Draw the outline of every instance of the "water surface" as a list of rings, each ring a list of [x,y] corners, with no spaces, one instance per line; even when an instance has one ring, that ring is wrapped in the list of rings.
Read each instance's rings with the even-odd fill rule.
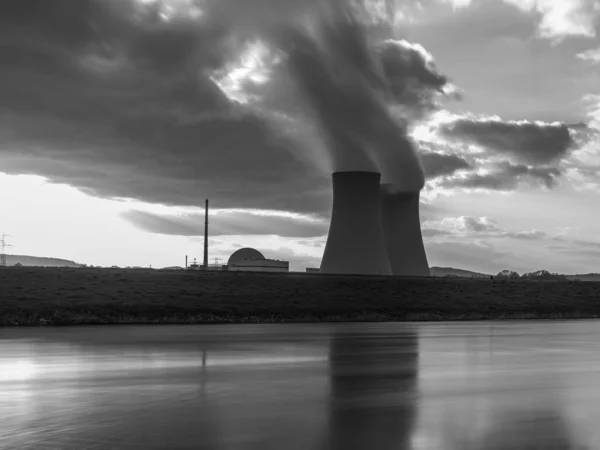
[[[0,449],[390,449],[439,450],[600,449],[600,321],[520,322],[400,324],[238,325],[190,326],[124,326],[41,329],[0,329]]]

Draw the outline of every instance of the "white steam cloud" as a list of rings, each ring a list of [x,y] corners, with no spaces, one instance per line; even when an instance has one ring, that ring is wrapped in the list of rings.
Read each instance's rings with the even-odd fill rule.
[[[369,2],[347,1],[340,2],[304,1],[263,0],[251,3],[232,0],[219,0],[207,3],[208,18],[216,17],[229,20],[229,29],[235,30],[234,41],[243,43],[237,61],[215,75],[215,82],[233,99],[269,118],[275,131],[296,135],[303,144],[297,150],[301,158],[309,158],[324,172],[357,170],[380,171],[383,181],[396,185],[399,190],[417,191],[424,186],[425,177],[413,144],[407,134],[405,124],[391,113],[391,107],[405,104],[408,109],[429,109],[431,105],[418,90],[440,91],[447,80],[433,69],[426,53],[401,42],[381,38],[386,15],[393,16],[393,7]]]

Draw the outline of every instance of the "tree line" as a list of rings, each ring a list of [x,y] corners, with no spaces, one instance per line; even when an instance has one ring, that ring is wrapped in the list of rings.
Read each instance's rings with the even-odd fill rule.
[[[506,269],[499,272],[494,278],[499,279],[524,279],[547,280],[569,280],[565,275],[556,273],[551,273],[546,270],[540,270],[533,272],[525,273],[521,275],[517,272]]]

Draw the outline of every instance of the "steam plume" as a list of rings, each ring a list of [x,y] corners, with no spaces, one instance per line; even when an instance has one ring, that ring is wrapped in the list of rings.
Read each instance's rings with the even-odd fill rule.
[[[366,3],[348,1],[338,2],[311,1],[303,2],[304,7],[288,5],[296,19],[281,20],[275,12],[285,10],[286,2],[263,0],[258,4],[271,12],[270,18],[258,21],[264,29],[256,31],[255,36],[269,47],[271,52],[280,55],[270,69],[270,81],[264,85],[249,82],[244,87],[256,97],[249,104],[272,117],[285,118],[278,125],[301,122],[318,133],[325,158],[317,163],[323,168],[323,162],[328,172],[365,170],[381,172],[383,182],[391,183],[403,191],[418,191],[424,186],[424,174],[413,145],[406,132],[405,126],[391,115],[386,99],[390,98],[390,86],[383,68],[380,54],[364,15]],[[237,7],[246,10],[247,2],[236,2]],[[377,34],[380,39],[382,28],[377,26]],[[226,4],[232,5],[235,0],[226,0]],[[252,1],[251,7],[254,11],[257,5]]]

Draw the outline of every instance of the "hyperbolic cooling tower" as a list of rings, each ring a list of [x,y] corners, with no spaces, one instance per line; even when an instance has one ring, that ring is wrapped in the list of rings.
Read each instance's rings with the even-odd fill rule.
[[[382,228],[380,202],[380,173],[361,171],[333,172],[333,206],[330,227],[322,261],[320,271],[324,273],[381,275],[392,275]]]
[[[381,208],[383,229],[391,268],[393,275],[418,276],[430,276],[430,272],[422,238],[419,215],[419,192],[394,192],[392,185],[383,184],[381,188]]]

